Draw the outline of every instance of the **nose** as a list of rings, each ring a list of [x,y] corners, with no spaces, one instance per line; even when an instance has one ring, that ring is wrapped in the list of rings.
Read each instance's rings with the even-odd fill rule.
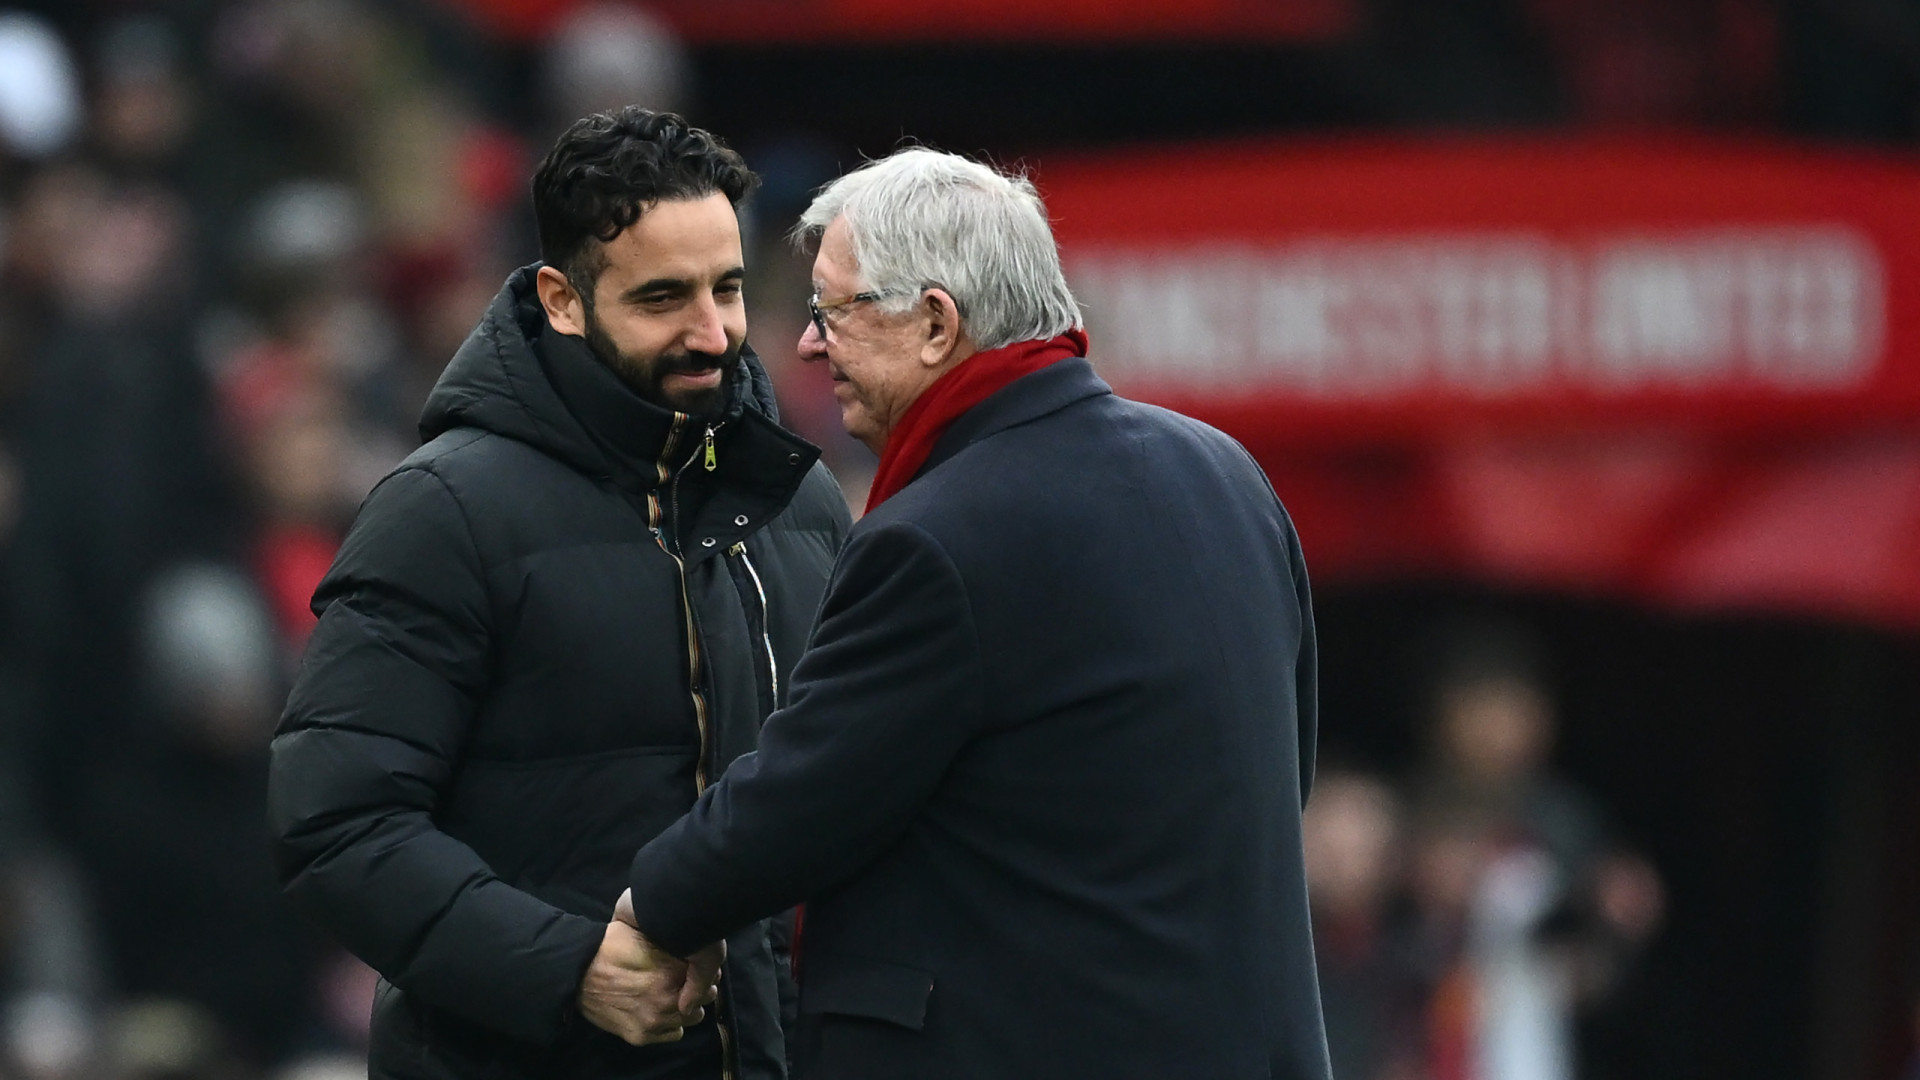
[[[727,351],[729,343],[724,322],[717,306],[709,296],[697,305],[694,325],[689,328],[684,343],[685,347],[692,352],[717,356]]]
[[[805,323],[797,345],[797,352],[803,361],[816,361],[828,359],[828,349],[826,340],[820,333],[817,326],[810,319]]]

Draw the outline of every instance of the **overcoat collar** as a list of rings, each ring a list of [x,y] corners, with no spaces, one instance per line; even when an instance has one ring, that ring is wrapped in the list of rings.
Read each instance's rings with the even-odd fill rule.
[[[1004,430],[1036,420],[1085,399],[1112,393],[1112,389],[1094,370],[1087,358],[1075,357],[1060,361],[1019,379],[990,396],[956,420],[940,438],[917,475],[922,475],[972,444]]]

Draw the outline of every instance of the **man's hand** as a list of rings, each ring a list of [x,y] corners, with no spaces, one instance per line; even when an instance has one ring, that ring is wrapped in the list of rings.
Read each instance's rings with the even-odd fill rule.
[[[592,1023],[633,1045],[678,1041],[686,1028],[704,1019],[704,1007],[714,996],[688,993],[690,964],[655,949],[629,924],[616,920],[608,924],[602,944],[582,979],[578,1000],[582,1014]]]
[[[715,1001],[726,952],[725,941],[710,944],[687,957],[687,969],[678,998],[678,1009],[684,1013]]]
[[[608,924],[600,948],[583,977],[578,1000],[581,1012],[590,1022],[634,1045],[679,1041],[687,1028],[704,1020],[705,1006],[714,1002],[725,952],[724,942],[715,943],[682,960],[656,948],[637,930],[629,891],[617,900],[614,920]]]
[[[677,1005],[680,1012],[687,1013],[698,1007],[711,1003],[716,997],[726,952],[725,941],[718,941],[686,957],[688,967],[685,980],[679,994]],[[614,911],[614,921],[638,930],[630,888],[617,899]]]

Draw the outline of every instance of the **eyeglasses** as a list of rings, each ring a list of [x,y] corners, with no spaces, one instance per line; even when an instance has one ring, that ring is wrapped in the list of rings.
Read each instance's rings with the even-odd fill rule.
[[[821,303],[817,292],[811,295],[807,302],[810,319],[820,338],[824,342],[828,336],[826,314],[858,303],[884,299],[897,294],[881,291],[869,291],[854,294],[843,299],[826,303]]]

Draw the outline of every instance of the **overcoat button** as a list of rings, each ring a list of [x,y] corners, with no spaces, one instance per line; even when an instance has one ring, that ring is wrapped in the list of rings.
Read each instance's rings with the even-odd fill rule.
[[[734,520],[734,524],[737,526],[746,526],[749,520],[746,515],[739,515]]]

